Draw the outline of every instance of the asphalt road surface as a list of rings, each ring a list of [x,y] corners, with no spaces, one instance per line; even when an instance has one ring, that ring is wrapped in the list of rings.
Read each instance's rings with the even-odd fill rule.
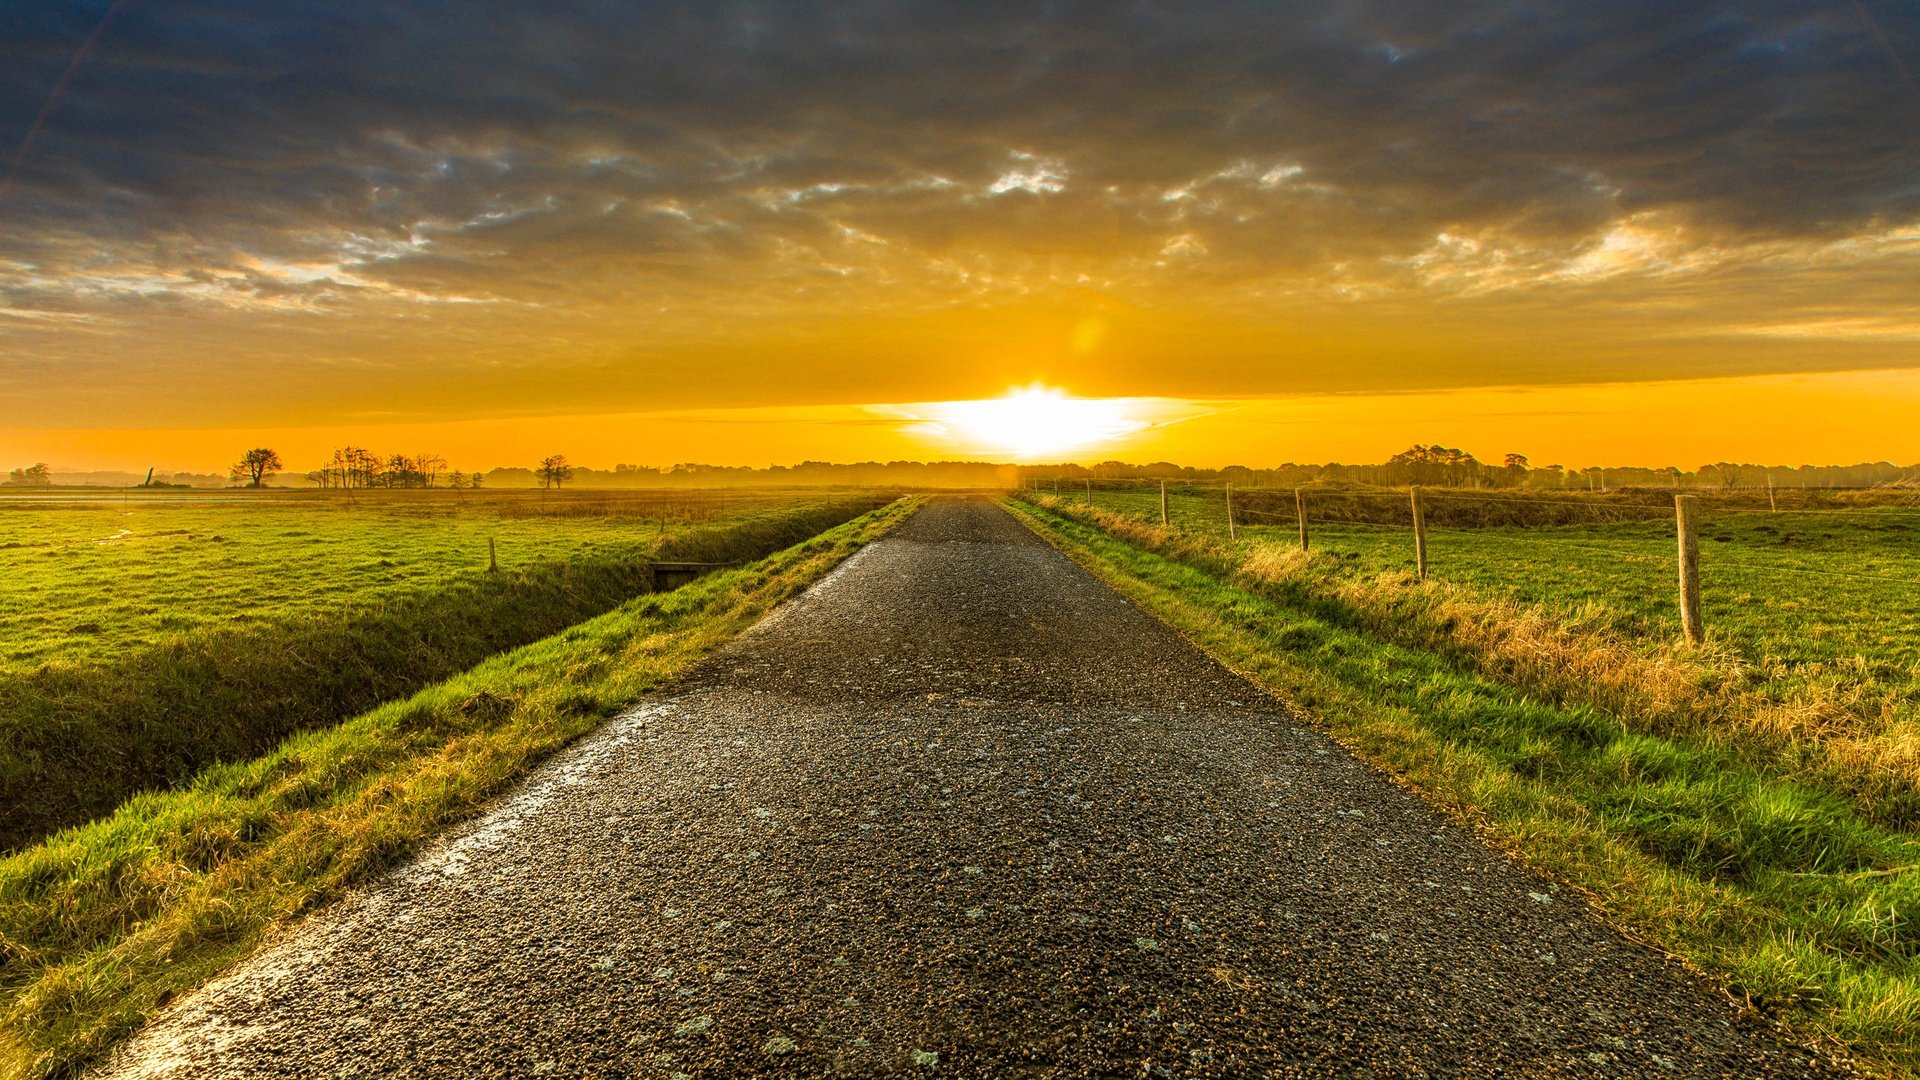
[[[988,502],[938,501],[710,660],[669,693],[575,745],[494,809],[408,866],[315,917],[209,988],[181,1000],[110,1063],[127,1076],[1079,1076],[1444,1075],[1805,1076],[1827,1071],[1663,957],[1602,926],[1578,899],[1487,848],[1109,590]]]

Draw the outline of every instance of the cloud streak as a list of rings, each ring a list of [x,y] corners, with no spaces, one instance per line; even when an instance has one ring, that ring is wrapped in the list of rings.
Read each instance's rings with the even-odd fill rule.
[[[843,401],[928,400],[1041,374],[1123,394],[1209,394],[1645,378],[1899,363],[1898,341],[1870,334],[1797,335],[1790,350],[1751,345],[1765,328],[1884,320],[1916,266],[1920,103],[1894,63],[1920,39],[1920,17],[1910,5],[1841,6],[1538,2],[1234,4],[633,4],[141,0],[118,13],[29,0],[0,17],[0,144],[22,145],[0,213],[0,401],[123,413],[169,386],[184,411],[232,412],[191,392],[261,371],[248,407],[341,414],[376,396],[473,414],[530,404],[561,411],[612,393],[628,405],[744,403],[800,391]],[[1071,328],[1095,314],[1115,327],[1098,351],[1075,350]]]

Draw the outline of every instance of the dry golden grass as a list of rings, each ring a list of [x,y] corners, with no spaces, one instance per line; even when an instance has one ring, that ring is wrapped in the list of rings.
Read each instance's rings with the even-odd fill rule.
[[[1410,573],[1358,574],[1325,555],[1303,553],[1294,544],[1242,541],[1150,523],[1126,514],[1041,494],[1034,503],[1079,519],[1155,553],[1289,595],[1326,616],[1400,644],[1432,650],[1544,701],[1600,709],[1641,732],[1706,740],[1850,798],[1872,820],[1913,828],[1920,780],[1920,726],[1866,684],[1837,679],[1784,683],[1722,644],[1699,646],[1635,637],[1614,628],[1620,621],[1596,604],[1561,610],[1484,595],[1466,587],[1436,580],[1418,581]]]
[[[1617,922],[1722,980],[1726,990],[1877,1075],[1920,1076],[1920,943],[1910,928],[1920,891],[1920,842],[1909,826],[1873,819],[1896,816],[1913,789],[1915,731],[1865,695],[1778,690],[1778,675],[1728,654],[1632,638],[1608,611],[1552,611],[1486,598],[1458,585],[1415,582],[1409,574],[1364,575],[1332,555],[1304,556],[1289,544],[1176,534],[1134,516],[1045,499],[1012,508],[1044,537],[1235,669],[1278,693],[1302,714],[1532,864],[1587,892]]]

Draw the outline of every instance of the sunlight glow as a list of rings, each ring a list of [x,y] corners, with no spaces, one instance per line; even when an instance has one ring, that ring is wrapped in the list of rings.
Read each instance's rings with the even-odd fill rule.
[[[1072,397],[1060,390],[1036,384],[993,399],[939,402],[916,407],[908,414],[918,421],[905,430],[951,444],[968,451],[1027,458],[1082,449],[1121,441],[1152,426],[1152,420],[1140,415],[1133,399],[1093,399]]]

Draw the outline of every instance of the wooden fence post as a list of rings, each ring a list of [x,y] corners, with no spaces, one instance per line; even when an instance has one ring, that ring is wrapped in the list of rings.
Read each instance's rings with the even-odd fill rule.
[[[1303,490],[1296,487],[1296,508],[1298,520],[1300,550],[1306,553],[1309,549],[1309,530]]]
[[[497,550],[495,538],[489,537],[489,561],[488,572],[493,573],[498,573]]]
[[[1675,495],[1678,542],[1678,562],[1681,621],[1686,642],[1697,645],[1704,639],[1698,570],[1699,548],[1696,525],[1695,496]]]
[[[1769,469],[1767,476],[1767,489],[1769,500],[1770,512],[1774,513],[1778,512],[1775,496],[1775,486]]]
[[[1160,506],[1161,520],[1163,527],[1169,525],[1167,482],[1163,479],[1160,483]]]
[[[1424,518],[1424,503],[1422,489],[1418,485],[1410,487],[1411,510],[1414,530],[1417,578],[1423,581],[1427,579],[1428,567],[1426,536]]]
[[[1237,540],[1237,530],[1233,506],[1231,485],[1229,481],[1226,485],[1226,501],[1230,540]]]
[[[1091,483],[1090,478],[1085,481],[1086,489],[1086,504],[1089,508],[1093,506],[1093,499],[1091,489]]]

